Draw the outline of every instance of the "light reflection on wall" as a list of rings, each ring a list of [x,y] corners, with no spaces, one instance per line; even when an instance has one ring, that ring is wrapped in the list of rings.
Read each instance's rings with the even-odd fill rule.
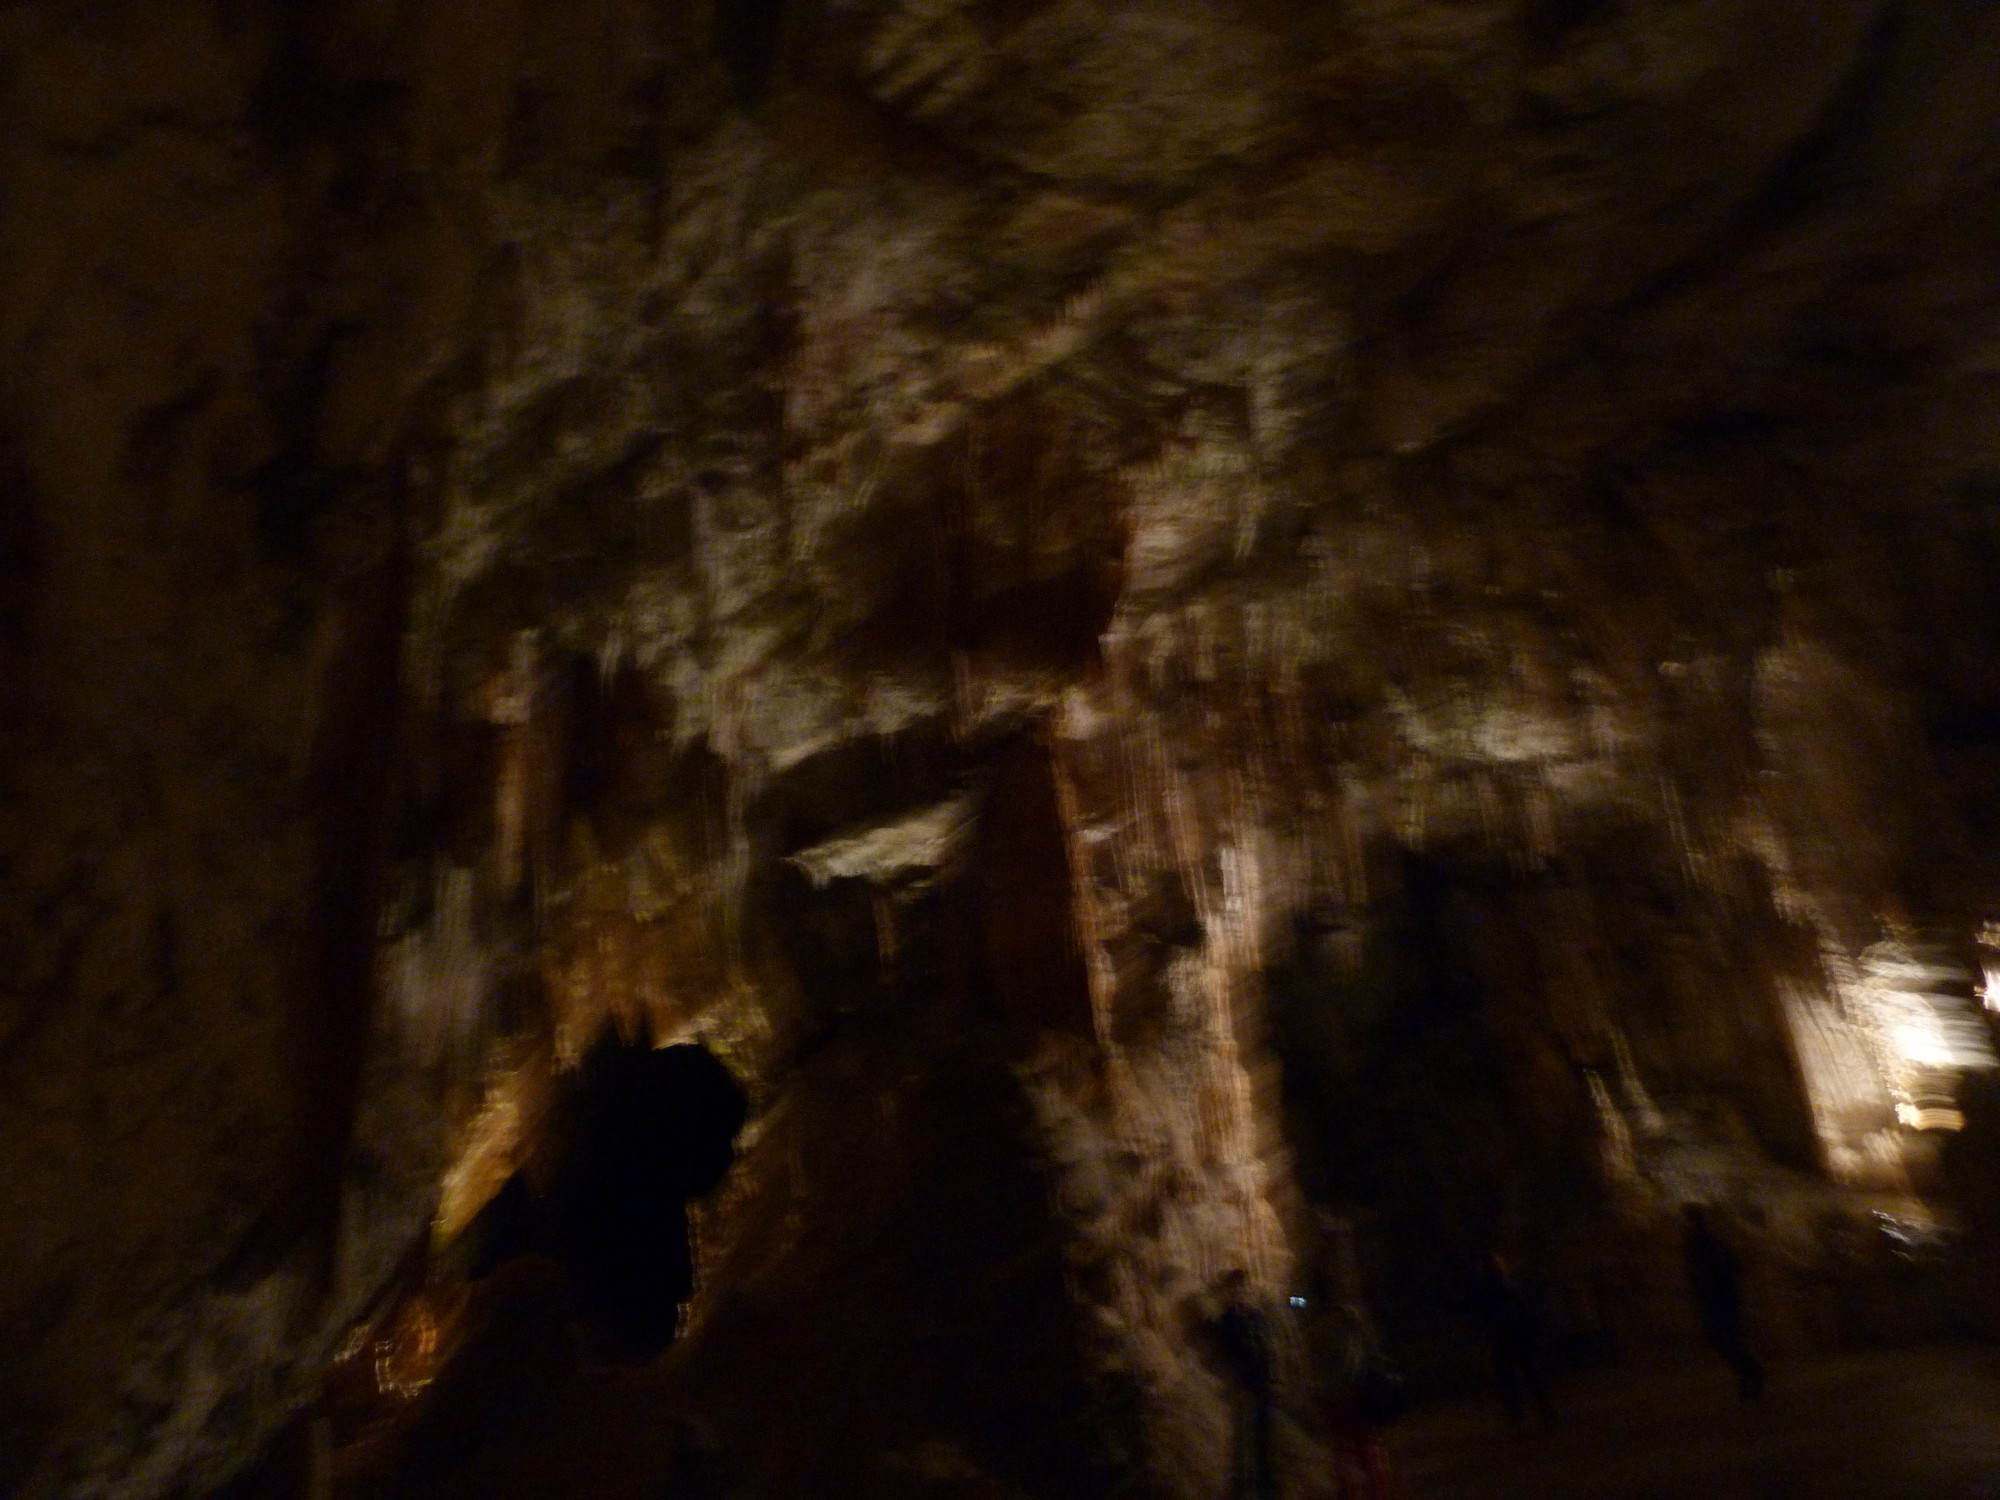
[[[1955,1082],[1957,1072],[1996,1066],[1995,1054],[1981,1021],[1969,1003],[1970,977],[1957,963],[1933,950],[1919,950],[1895,938],[1874,944],[1862,957],[1855,997],[1887,1045],[1891,1086],[1906,1092]],[[1948,1081],[1932,1075],[1954,1074]]]
[[[1823,989],[1788,983],[1782,998],[1826,1164],[1837,1178],[1853,1182],[1876,1179],[1899,1170],[1899,1158],[1885,1138],[1896,1120],[1891,1099],[1867,1037]]]
[[[1886,1188],[1900,1175],[1908,1132],[1957,1130],[1965,1123],[1955,1101],[1960,1080],[1965,1072],[1997,1066],[1988,1028],[1973,1003],[1971,975],[1942,948],[1890,936],[1853,959],[1830,945],[1823,955],[1827,989],[1819,994],[1806,986],[1788,986],[1784,1004],[1829,1169],[1842,1180]],[[2000,998],[2000,952],[1985,960],[1984,1001],[1990,1010]],[[1979,935],[1982,945],[1992,948],[2000,930],[1991,925]]]

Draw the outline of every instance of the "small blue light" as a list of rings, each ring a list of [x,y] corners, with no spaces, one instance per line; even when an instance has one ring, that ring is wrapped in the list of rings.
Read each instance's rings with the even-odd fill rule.
[[[1291,1295],[1289,1298],[1290,1305],[1295,1308],[1302,1308],[1307,1305],[1307,1301],[1306,1297],[1299,1295]]]

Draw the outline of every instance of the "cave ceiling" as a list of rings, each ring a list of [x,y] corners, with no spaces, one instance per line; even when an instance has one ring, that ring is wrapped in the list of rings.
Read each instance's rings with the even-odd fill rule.
[[[1993,791],[2000,764],[2000,99],[2000,15],[1975,0],[1348,0],[578,0],[481,6],[243,2],[0,11],[0,1037],[1,1327],[26,1353],[0,1400],[0,1489],[144,1497],[219,1481],[265,1441],[428,1224],[456,1234],[533,1150],[558,1081],[603,1027],[715,1048],[755,1102],[748,1185],[709,1224],[701,1263],[744,1296],[868,1257],[862,1230],[799,1228],[763,1186],[850,1176],[870,1149],[844,1100],[908,1123],[911,1182],[988,1171],[1027,1207],[991,1233],[1071,1308],[1035,1336],[1134,1376],[1169,1470],[1204,1475],[1219,1396],[1185,1377],[1176,1299],[1234,1263],[1281,1282],[1314,1198],[1371,1192],[1406,1159],[1458,1181],[1420,1139],[1368,1154],[1358,1101],[1479,1092],[1424,1069],[1499,1057],[1524,1161],[1698,1152],[1663,1120],[1795,1175],[1866,1175],[1882,1110],[1933,1108],[1900,1073],[1865,1098],[1835,1078],[1897,962],[1957,975],[2000,906]],[[1400,1000],[1480,994],[1472,1040],[1371,1065]],[[727,1392],[731,1308],[719,1303],[686,1368]]]

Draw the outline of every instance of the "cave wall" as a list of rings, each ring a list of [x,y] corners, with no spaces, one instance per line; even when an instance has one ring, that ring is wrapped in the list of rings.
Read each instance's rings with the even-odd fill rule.
[[[828,1180],[885,1159],[940,1185],[988,1171],[1016,1186],[1039,1331],[1018,1376],[1060,1365],[1122,1413],[1060,1462],[1101,1477],[1142,1431],[1158,1493],[1195,1493],[1225,1461],[1227,1389],[1199,1328],[1202,1295],[1239,1264],[1275,1296],[1316,1256],[1311,1205],[1376,1079],[1362,1041],[1436,1003],[1480,1019],[1537,1172],[1573,1158],[1588,1096],[1600,1155],[1655,1115],[1804,1172],[1831,1150],[1785,1030],[1799,1003],[1840,1022],[1843,976],[1886,930],[1965,941],[1993,912],[1995,433],[1995,20],[1977,3],[1591,5],[1375,0],[1326,11],[1214,2],[324,4],[13,7],[0,22],[0,202],[16,232],[0,252],[0,1024],[7,1208],[0,1480],[27,1493],[155,1494],[221,1479],[306,1395],[328,1345],[438,1212],[452,1230],[532,1151],[550,1080],[605,1025],[708,1042],[773,1120],[704,1254],[719,1300],[685,1355],[690,1401],[757,1317],[797,1326],[840,1261],[898,1241],[931,1197],[813,1198],[828,1248],[761,1282],[752,1227],[783,1213],[787,1129]],[[1007,1403],[998,1385],[897,1417],[1029,1489],[1063,1485],[978,1426]],[[921,1138],[906,1147],[830,1116],[898,1068]],[[936,1247],[945,1285],[999,1274],[959,1255],[983,1233],[972,1210]],[[875,1271],[869,1320],[917,1339],[899,1280]],[[1436,1095],[1431,1052],[1393,1076]],[[711,1419],[745,1432],[746,1388]]]
[[[0,1407],[0,1485],[19,1493],[156,1493],[232,1470],[305,1389],[306,1367],[422,1230],[444,1148],[429,1082],[377,1065],[370,1126],[387,1155],[350,1152],[364,1067],[377,914],[407,754],[403,648],[435,425],[429,394],[468,349],[494,240],[480,193],[505,163],[511,102],[524,72],[551,98],[596,96],[605,64],[592,19],[555,7],[405,14],[376,6],[15,6],[2,23],[6,244],[0,280],[0,389],[5,391],[6,670],[0,777],[8,810],[0,866],[0,1029],[6,1069],[4,1323],[10,1350]],[[582,119],[544,141],[547,160],[604,150]],[[614,47],[619,66],[641,67],[646,53]]]

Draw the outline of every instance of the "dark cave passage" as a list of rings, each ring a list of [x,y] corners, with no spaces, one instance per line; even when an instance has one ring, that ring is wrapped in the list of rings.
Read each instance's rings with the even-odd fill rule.
[[[548,1254],[566,1273],[579,1312],[622,1355],[642,1359],[657,1356],[674,1337],[680,1308],[695,1288],[687,1205],[718,1187],[734,1160],[734,1144],[748,1116],[748,1098],[724,1065],[699,1043],[655,1048],[645,1041],[627,1041],[607,1026],[564,1085],[549,1163],[537,1173],[547,1185],[536,1191],[526,1171],[513,1174],[470,1229],[469,1273],[483,1278],[519,1255]]]

